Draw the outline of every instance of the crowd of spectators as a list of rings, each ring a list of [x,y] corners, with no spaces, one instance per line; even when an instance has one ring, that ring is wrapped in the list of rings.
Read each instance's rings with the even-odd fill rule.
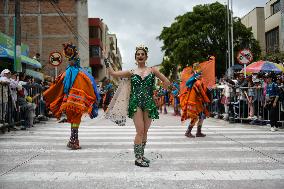
[[[278,127],[283,125],[284,121],[284,73],[279,74],[273,73],[265,73],[259,72],[245,77],[243,73],[237,72],[230,78],[225,76],[218,80],[216,87],[212,91],[211,113],[216,118],[221,118],[233,122],[247,122],[251,124],[264,125],[271,124],[271,131],[276,131]],[[8,125],[10,129],[18,129],[14,126],[19,125],[22,131],[34,126],[34,123],[43,120],[47,120],[51,115],[46,106],[42,96],[43,91],[49,87],[49,83],[45,81],[43,82],[35,79],[22,73],[11,73],[9,69],[5,69],[1,72],[0,79],[0,127],[4,125]],[[100,107],[106,110],[113,94],[114,88],[108,79],[100,89],[102,98]],[[179,110],[175,110],[175,115],[179,115]],[[159,100],[157,107],[161,104]]]
[[[29,128],[34,126],[34,123],[44,120],[48,120],[48,112],[46,109],[45,103],[42,97],[42,92],[48,88],[48,83],[37,80],[30,76],[27,76],[23,73],[12,73],[9,69],[5,69],[1,72],[0,79],[0,125],[2,129],[5,125],[9,129],[17,130],[16,126],[20,126],[20,130],[25,130]]]
[[[262,125],[271,124],[271,131],[275,131],[283,124],[284,118],[284,74],[282,73],[277,74],[273,72],[267,73],[263,73],[261,72],[252,74],[245,77],[243,73],[239,72],[235,73],[233,78],[224,77],[219,80],[217,85],[213,92],[213,97],[212,110],[213,116],[234,122],[247,122],[251,124],[258,124]]]

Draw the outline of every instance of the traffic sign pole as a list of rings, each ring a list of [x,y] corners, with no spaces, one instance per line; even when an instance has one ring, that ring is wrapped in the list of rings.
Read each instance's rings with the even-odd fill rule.
[[[246,64],[244,64],[244,76],[246,79]]]
[[[58,74],[58,70],[56,65],[55,70],[55,78],[57,78]]]

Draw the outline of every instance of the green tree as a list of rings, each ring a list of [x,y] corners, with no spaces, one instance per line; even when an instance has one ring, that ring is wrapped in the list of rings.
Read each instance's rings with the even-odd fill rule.
[[[272,53],[268,53],[263,57],[262,58],[263,60],[267,60],[275,63],[283,63],[284,61],[284,53],[276,52],[270,52]]]
[[[179,65],[183,68],[187,66],[191,65],[195,62],[199,62],[207,60],[209,55],[214,55],[216,58],[217,75],[220,75],[225,72],[226,66],[227,36],[227,28],[226,24],[227,20],[227,10],[225,6],[217,2],[216,3],[195,6],[192,12],[188,12],[183,15],[177,17],[170,27],[164,27],[161,33],[157,38],[163,42],[162,50],[165,52],[165,56],[169,57],[169,62],[164,60],[162,63],[162,71],[167,75],[171,75],[167,72],[175,71],[172,67]],[[235,57],[239,50],[243,48],[250,48],[254,55],[255,60],[259,59],[261,51],[259,44],[254,38],[251,29],[246,28],[241,22],[239,18],[234,18],[234,49]]]

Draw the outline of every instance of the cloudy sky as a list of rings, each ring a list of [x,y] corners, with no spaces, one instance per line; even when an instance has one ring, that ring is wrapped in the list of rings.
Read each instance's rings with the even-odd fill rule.
[[[176,16],[181,15],[192,10],[193,7],[198,4],[204,4],[216,2],[216,0],[139,0],[141,1],[133,0],[88,0],[89,12],[89,18],[102,18],[104,23],[107,24],[110,32],[116,34],[118,39],[118,46],[120,49],[122,55],[123,65],[123,69],[131,69],[136,67],[134,57],[135,47],[139,44],[143,44],[149,47],[149,52],[148,65],[153,66],[161,63],[163,55],[161,50],[162,42],[157,40],[156,38],[161,32],[164,26],[170,26]],[[255,7],[260,7],[265,6],[265,3],[269,0],[233,0],[233,8],[234,16],[242,17]],[[218,0],[219,3],[225,4],[228,0]]]

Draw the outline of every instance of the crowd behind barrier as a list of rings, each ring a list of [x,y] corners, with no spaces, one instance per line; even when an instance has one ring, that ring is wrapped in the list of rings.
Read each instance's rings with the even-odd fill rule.
[[[270,123],[270,118],[269,109],[265,105],[266,94],[265,93],[265,88],[261,86],[247,87],[237,87],[227,84],[218,85],[218,86],[212,90],[212,102],[209,107],[212,117],[219,118],[229,121],[230,123],[234,123],[238,122],[243,123],[248,123],[254,125],[266,125]],[[279,126],[284,126],[284,88],[283,83],[279,87],[279,97],[275,114]]]
[[[271,115],[273,119],[277,119],[277,123],[280,127],[284,125],[284,76],[283,74],[273,80],[273,85],[277,86],[277,95],[279,98],[276,105],[277,108],[273,108],[273,114],[271,114],[271,109],[267,108],[266,103],[269,92],[267,90],[268,82],[267,78],[275,77],[272,75],[267,75],[259,74],[245,78],[241,73],[233,79],[223,79],[215,88],[211,89],[211,102],[209,107],[212,117],[224,119],[232,123],[238,122],[243,123],[247,123],[255,125],[268,125],[271,121]],[[0,81],[0,127],[2,130],[9,129],[7,130],[14,129],[16,125],[20,125],[23,130],[33,126],[36,123],[42,120],[45,121],[51,116],[47,108],[42,96],[43,91],[49,87],[47,82],[34,81],[32,77],[27,77],[23,74],[16,74],[12,75],[10,71],[6,69],[1,72]],[[113,88],[108,82],[102,91],[109,91],[112,95]],[[107,106],[107,98],[102,98],[101,107]],[[177,112],[175,115],[179,115]],[[107,92],[105,92],[106,97]]]
[[[12,75],[9,70],[6,69],[1,72],[0,83],[0,127],[3,132],[13,130],[17,130],[16,126],[20,126],[20,130],[25,130],[30,127],[33,127],[35,123],[48,120],[49,114],[42,96],[43,91],[48,87],[46,82],[35,81],[32,77],[27,77],[23,74],[20,74],[20,76],[17,74]]]

